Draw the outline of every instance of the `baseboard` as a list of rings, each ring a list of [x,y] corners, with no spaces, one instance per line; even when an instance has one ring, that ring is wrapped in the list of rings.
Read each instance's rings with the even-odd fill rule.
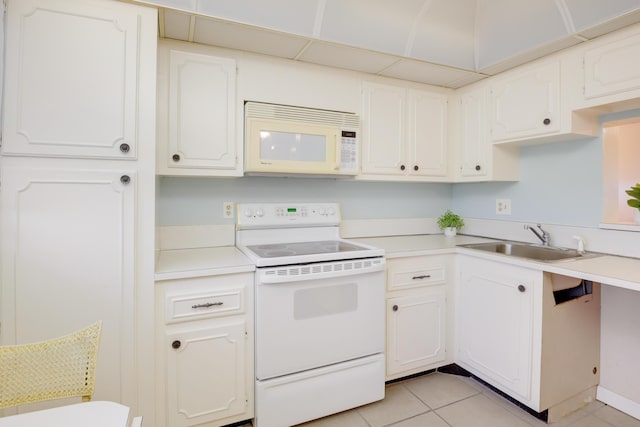
[[[597,386],[597,400],[598,400],[627,414],[637,419],[640,419],[640,403],[629,399],[618,394],[601,386]]]

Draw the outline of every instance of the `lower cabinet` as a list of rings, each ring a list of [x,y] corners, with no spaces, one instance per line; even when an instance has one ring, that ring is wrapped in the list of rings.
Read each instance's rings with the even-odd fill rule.
[[[158,351],[160,362],[158,366],[158,381],[164,401],[158,424],[174,427],[199,426],[221,426],[253,418],[253,312],[252,293],[253,275],[248,273],[165,281],[157,283]]]
[[[535,336],[539,339],[541,332],[541,309],[542,272],[471,258],[462,258],[460,262],[461,274],[458,305],[459,323],[458,363],[473,372],[477,372],[490,383],[496,382],[509,393],[520,400],[532,401],[532,356]],[[535,301],[539,305],[534,307]]]
[[[537,412],[548,410],[549,423],[559,419],[595,398],[595,388],[599,380],[600,315],[600,284],[489,260],[459,254],[459,265],[457,335],[458,339],[456,363],[478,377]]]
[[[387,310],[386,379],[390,380],[428,370],[446,364],[448,343],[447,327],[447,301],[452,300],[446,296],[450,288],[447,281],[450,274],[451,263],[449,256],[421,256],[391,259],[387,260]]]

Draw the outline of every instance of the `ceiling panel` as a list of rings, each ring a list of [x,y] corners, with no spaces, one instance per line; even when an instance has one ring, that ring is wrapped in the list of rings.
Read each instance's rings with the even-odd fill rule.
[[[327,0],[323,16],[322,25],[319,38],[325,40],[362,48],[398,55],[404,55],[408,38],[411,32],[413,22],[424,4],[425,0],[396,0],[391,3],[387,0]]]
[[[195,25],[194,38],[195,42],[234,49],[286,58],[294,58],[303,49],[307,42],[305,38],[289,35],[268,30],[204,18],[197,16]]]
[[[571,15],[576,31],[581,31],[630,12],[640,7],[640,0],[564,0]]]
[[[376,73],[388,67],[399,59],[397,57],[377,52],[324,42],[315,41],[310,44],[298,58],[299,60],[312,63],[357,71],[368,73]]]
[[[458,87],[498,73],[597,36],[640,22],[640,0],[394,0],[200,0],[122,0],[165,6],[160,36],[189,41],[190,29],[195,42],[329,66],[449,87]]]
[[[419,59],[444,65],[471,70],[475,69],[475,6],[476,0],[459,0],[447,3],[435,1],[429,3],[428,9],[424,10],[423,15],[416,20],[414,38],[408,56],[415,59]]]
[[[266,1],[246,0],[225,0],[207,1],[198,0],[196,12],[201,14],[266,28],[274,29],[299,35],[313,36],[314,23],[318,6],[318,0],[270,0]]]
[[[477,56],[478,60],[476,69],[482,69],[503,61],[511,57],[523,54],[528,51],[565,37],[568,33],[562,16],[554,0],[538,0],[534,1],[526,0],[478,0],[478,5],[476,26],[477,36]]]

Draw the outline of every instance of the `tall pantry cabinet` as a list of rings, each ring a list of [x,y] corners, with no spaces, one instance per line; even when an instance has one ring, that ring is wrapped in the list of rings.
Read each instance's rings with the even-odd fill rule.
[[[132,414],[145,414],[145,423],[153,424],[153,284],[155,161],[155,118],[157,21],[156,10],[110,0],[7,0],[2,149],[0,159],[1,289],[0,298],[0,344],[27,343],[67,334],[100,319],[103,323],[94,399],[118,401],[132,408]]]

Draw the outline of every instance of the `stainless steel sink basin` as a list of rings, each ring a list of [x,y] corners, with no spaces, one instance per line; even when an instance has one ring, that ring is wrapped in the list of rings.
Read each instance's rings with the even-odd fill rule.
[[[575,250],[562,248],[523,243],[511,242],[492,242],[488,243],[464,244],[459,246],[467,248],[474,249],[511,256],[541,261],[557,261],[589,258],[599,255],[594,253],[580,253]]]

